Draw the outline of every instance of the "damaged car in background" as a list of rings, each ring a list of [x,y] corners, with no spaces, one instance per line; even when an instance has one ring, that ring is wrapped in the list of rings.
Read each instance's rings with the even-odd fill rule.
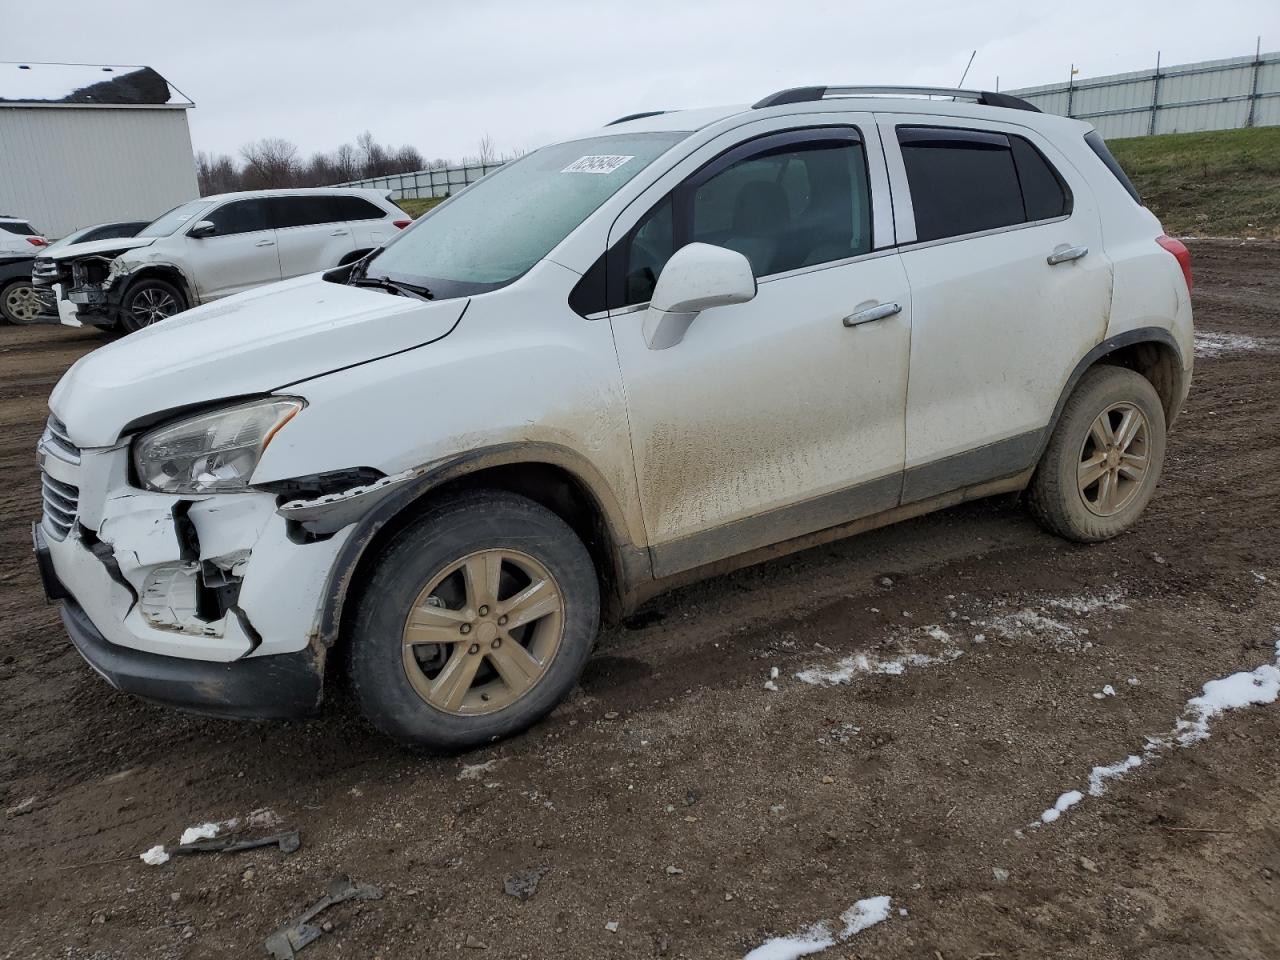
[[[57,246],[36,259],[31,273],[43,321],[76,326],[86,325],[135,331],[193,307],[270,283],[356,261],[383,244],[412,221],[383,191],[354,188],[318,188],[224,194],[190,201],[171,210],[127,239],[108,239]]]
[[[1104,541],[1136,525],[1159,481],[1167,433],[1189,390],[1193,360],[1190,255],[1163,230],[1088,123],[1044,114],[1012,96],[983,92],[813,87],[780,92],[752,106],[638,115],[529,154],[476,181],[359,262],[257,289],[147,328],[81,357],[54,389],[40,455],[44,515],[32,530],[43,581],[81,655],[115,687],[151,700],[228,716],[298,716],[320,705],[327,675],[342,674],[365,717],[392,738],[447,750],[478,746],[530,727],[574,688],[600,627],[670,587],[972,499],[1021,491],[1042,526],[1074,542]],[[102,264],[114,290],[160,242]],[[174,228],[183,241],[211,214],[197,208]]]

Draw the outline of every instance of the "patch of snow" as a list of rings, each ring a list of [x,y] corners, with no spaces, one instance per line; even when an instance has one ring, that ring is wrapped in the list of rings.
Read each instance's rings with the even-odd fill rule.
[[[1131,755],[1124,760],[1108,766],[1095,766],[1091,772],[1089,779],[1089,795],[1095,797],[1102,796],[1106,790],[1105,781],[1122,775],[1142,764],[1142,758],[1136,755]]]
[[[850,938],[860,932],[887,919],[890,911],[891,901],[890,896],[879,896],[858,901],[841,915],[841,920],[845,925],[839,936],[842,941]]]
[[[1242,334],[1223,332],[1197,331],[1195,335],[1195,356],[1202,358],[1214,358],[1229,354],[1253,351],[1267,351],[1275,348],[1271,340]]]
[[[763,687],[766,691],[774,692],[778,692],[779,689],[775,681],[771,679],[764,682]]]
[[[1210,721],[1222,713],[1250,706],[1274,703],[1280,698],[1280,641],[1277,641],[1277,663],[1263,665],[1250,672],[1240,672],[1224,678],[1210,681],[1204,685],[1201,695],[1188,701],[1185,716],[1177,722],[1175,733],[1178,745],[1187,746],[1208,738]]]
[[[1051,808],[1044,811],[1041,815],[1041,822],[1048,824],[1057,821],[1062,814],[1082,800],[1083,796],[1079,791],[1073,790],[1062,794]]]
[[[456,777],[456,781],[480,780],[484,774],[493,770],[500,761],[499,757],[482,763],[472,764],[464,764],[460,771]]]
[[[825,925],[817,924],[801,935],[770,939],[747,954],[742,960],[797,960],[802,957],[825,950],[836,944]]]
[[[887,896],[878,896],[857,901],[839,917],[844,928],[834,936],[826,923],[818,923],[799,934],[771,939],[750,951],[742,960],[793,960],[820,952],[850,939],[862,931],[887,919],[891,909],[891,898]],[[907,916],[904,908],[899,914]]]
[[[1254,570],[1255,571],[1251,571],[1252,576],[1260,583],[1267,583],[1268,579],[1265,575],[1258,571]]]
[[[963,651],[952,647],[938,656],[916,653],[906,654],[896,658],[886,658],[862,653],[839,660],[832,668],[815,667],[797,672],[795,678],[805,683],[823,686],[849,684],[856,676],[874,674],[896,676],[904,674],[908,667],[925,667],[952,661],[963,655]]]
[[[1280,700],[1280,629],[1277,629],[1274,663],[1262,665],[1251,671],[1243,671],[1204,683],[1200,695],[1189,700],[1170,734],[1162,737],[1146,736],[1143,756],[1132,755],[1112,765],[1094,767],[1089,777],[1089,796],[1098,797],[1105,793],[1107,780],[1120,777],[1174,747],[1188,747],[1208,739],[1212,720],[1224,713],[1252,706],[1271,704]],[[1041,814],[1040,821],[1046,824],[1056,821],[1064,812],[1083,798],[1079,791],[1070,791],[1061,795],[1055,805]],[[1129,683],[1137,686],[1137,679],[1131,678]]]
[[[170,858],[163,845],[156,845],[140,855],[140,859],[146,864],[152,866],[158,866],[167,862]]]

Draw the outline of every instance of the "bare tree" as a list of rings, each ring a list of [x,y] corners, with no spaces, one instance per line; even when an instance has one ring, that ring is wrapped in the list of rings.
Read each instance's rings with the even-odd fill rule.
[[[483,165],[489,165],[495,163],[497,159],[497,154],[494,141],[491,135],[487,132],[480,138],[478,146],[479,150],[478,158],[478,162]]]
[[[356,150],[350,143],[344,143],[336,149],[334,156],[334,172],[338,182],[345,182],[359,179],[361,174]]]
[[[265,189],[295,186],[298,173],[297,146],[281,138],[268,137],[246,145],[240,149],[245,165],[242,175],[246,189]]]

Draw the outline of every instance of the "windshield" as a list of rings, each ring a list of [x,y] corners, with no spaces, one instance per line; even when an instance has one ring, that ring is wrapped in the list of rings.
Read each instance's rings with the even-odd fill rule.
[[[435,297],[464,296],[505,285],[529,270],[606,200],[656,158],[687,135],[681,131],[603,136],[548,146],[501,167],[409,228],[367,263],[363,274],[427,287]]]
[[[211,205],[209,200],[193,200],[173,208],[145,227],[135,235],[139,237],[163,237],[171,235],[180,228],[198,219],[198,215]]]

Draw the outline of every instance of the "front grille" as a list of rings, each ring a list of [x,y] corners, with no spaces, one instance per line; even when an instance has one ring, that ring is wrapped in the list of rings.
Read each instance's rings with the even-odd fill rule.
[[[51,537],[59,541],[64,540],[71,530],[76,520],[79,492],[78,488],[70,484],[56,480],[42,470],[41,475],[44,527]]]
[[[69,462],[80,463],[80,448],[71,440],[65,424],[52,414],[48,419],[43,439],[48,447],[55,448],[53,452]]]

